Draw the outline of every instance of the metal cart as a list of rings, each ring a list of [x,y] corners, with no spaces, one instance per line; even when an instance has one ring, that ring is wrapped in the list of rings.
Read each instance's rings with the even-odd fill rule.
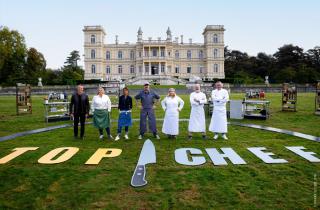
[[[245,100],[243,101],[244,109],[244,118],[251,119],[261,119],[265,120],[268,118],[269,118],[270,113],[269,109],[270,105],[270,102],[265,100]]]

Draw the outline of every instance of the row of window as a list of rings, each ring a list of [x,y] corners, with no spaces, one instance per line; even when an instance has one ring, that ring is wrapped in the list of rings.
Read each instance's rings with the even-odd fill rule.
[[[214,63],[213,68],[214,73],[218,73],[219,71],[219,64],[215,64]],[[96,73],[96,66],[97,65],[93,64],[91,66],[91,73],[94,74]],[[122,74],[123,70],[123,66],[122,65],[118,65],[118,74]],[[135,72],[135,66],[133,65],[131,65],[129,71],[130,69],[130,74],[134,74]],[[106,66],[106,74],[110,74],[111,72],[111,68],[108,64],[108,66]],[[190,66],[187,67],[187,72],[188,74],[192,73],[192,67]],[[177,66],[175,68],[175,73],[180,73],[180,68],[181,67]],[[199,73],[203,73],[203,66],[199,66]],[[164,72],[165,68],[165,66],[163,65],[161,65],[161,72]],[[142,68],[143,67],[139,66],[139,72],[141,73]],[[146,72],[150,71],[147,69],[149,69],[146,65]]]
[[[213,56],[214,58],[218,58],[219,56],[219,51],[218,49],[214,49],[213,52]],[[198,58],[203,60],[204,56],[203,50],[199,50],[198,54]],[[91,51],[91,59],[95,59],[96,57],[96,52],[93,48]],[[110,60],[111,59],[111,55],[110,51],[106,51],[106,60]],[[131,51],[130,52],[130,60],[134,60],[135,56],[135,54],[133,50]],[[191,59],[192,57],[192,52],[193,51],[189,50],[187,52],[187,59]],[[123,57],[123,53],[122,51],[118,51],[118,59],[122,59]],[[179,52],[177,49],[175,52],[175,57],[177,60],[180,56]],[[157,51],[154,52],[156,53],[152,52],[153,57],[154,56],[157,56]],[[148,51],[145,51],[145,56],[149,57],[148,52]],[[164,57],[164,51],[161,51],[161,57]],[[141,57],[141,53],[139,51],[139,57]]]
[[[219,42],[218,35],[219,34],[214,34],[213,37],[213,43],[218,43]],[[91,41],[90,39],[91,43],[91,44],[95,44],[96,42],[96,37],[93,33],[91,36]]]

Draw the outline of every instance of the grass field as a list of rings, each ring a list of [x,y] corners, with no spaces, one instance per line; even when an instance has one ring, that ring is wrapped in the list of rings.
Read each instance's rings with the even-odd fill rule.
[[[6,164],[0,165],[0,209],[318,209],[320,205],[319,187],[314,188],[314,176],[319,177],[320,164],[311,163],[287,150],[284,146],[303,146],[320,155],[320,144],[292,136],[236,126],[229,126],[229,141],[222,141],[202,140],[200,136],[195,136],[192,141],[186,140],[187,132],[187,122],[180,122],[180,135],[177,140],[168,140],[163,134],[161,140],[155,140],[151,138],[156,146],[157,164],[148,165],[147,170],[148,185],[142,188],[131,188],[130,183],[131,177],[139,156],[143,141],[137,140],[138,130],[138,122],[130,130],[130,140],[110,141],[98,141],[98,131],[91,125],[86,125],[86,139],[81,141],[73,139],[72,128],[59,129],[54,131],[27,136],[8,141],[0,142],[0,157],[7,155],[16,147],[39,147],[38,150],[28,152]],[[280,94],[266,94],[271,103],[271,118],[265,121],[255,120],[244,120],[240,122],[259,124],[296,131],[320,137],[320,117],[313,114],[314,108],[314,95],[300,93],[298,97],[298,112],[286,113],[280,111]],[[61,122],[46,124],[43,117],[44,113],[42,97],[33,95],[33,115],[15,116],[15,96],[0,97],[0,136],[42,127],[67,123]],[[248,165],[234,165],[229,161],[227,166],[214,166],[206,153],[204,148],[212,148],[231,147],[246,161]],[[192,147],[201,149],[207,161],[203,166],[182,166],[175,162],[174,157],[175,148]],[[43,165],[36,162],[39,158],[54,148],[71,146],[80,148],[79,152],[69,160],[63,163],[54,165]],[[278,157],[289,161],[285,164],[266,164],[248,151],[246,147],[264,146]],[[122,148],[122,154],[114,158],[104,158],[99,165],[93,166],[83,165],[98,148]],[[180,118],[189,118],[190,107],[187,96],[182,96],[186,103],[184,109],[181,113]],[[158,105],[156,113],[158,118],[162,118],[164,114]],[[242,98],[242,94],[232,94],[230,98],[237,99]],[[112,134],[116,133],[116,123],[112,124]],[[133,118],[138,118],[139,113],[137,109],[133,113]],[[117,112],[112,112],[112,119],[117,119]],[[158,122],[157,126],[160,131],[162,124]],[[313,200],[317,198],[315,207]],[[213,133],[208,135],[212,139]]]

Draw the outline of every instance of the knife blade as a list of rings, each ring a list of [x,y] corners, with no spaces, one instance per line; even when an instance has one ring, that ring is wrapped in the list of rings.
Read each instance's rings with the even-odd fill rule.
[[[149,139],[147,139],[144,143],[139,157],[138,162],[134,171],[131,181],[131,185],[134,187],[139,187],[143,186],[147,184],[147,182],[145,178],[146,174],[146,165],[152,163],[156,163],[156,156],[155,147],[151,140]]]

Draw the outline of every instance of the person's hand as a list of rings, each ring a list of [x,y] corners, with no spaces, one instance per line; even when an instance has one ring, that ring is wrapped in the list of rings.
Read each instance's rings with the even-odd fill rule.
[[[181,111],[178,107],[177,111],[180,112]]]
[[[74,118],[74,114],[72,113],[70,113],[70,117],[73,118]]]

